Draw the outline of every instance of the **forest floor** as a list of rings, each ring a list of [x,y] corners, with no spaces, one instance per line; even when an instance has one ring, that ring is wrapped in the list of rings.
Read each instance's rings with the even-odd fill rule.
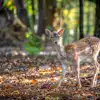
[[[87,65],[89,64],[85,64],[81,65],[81,78],[82,88],[78,88],[76,80],[76,77],[72,75],[72,73],[67,71],[66,76],[60,87],[57,87],[57,83],[61,75],[61,71],[62,71],[60,63],[53,57],[49,57],[46,59],[45,60],[45,56],[40,56],[36,57],[32,56],[12,56],[8,55],[10,56],[1,56],[0,59],[0,100],[100,100],[100,74],[99,72],[98,79],[97,83],[98,82],[97,86],[93,88],[91,87],[93,76],[94,70],[93,72],[94,68],[93,64]]]

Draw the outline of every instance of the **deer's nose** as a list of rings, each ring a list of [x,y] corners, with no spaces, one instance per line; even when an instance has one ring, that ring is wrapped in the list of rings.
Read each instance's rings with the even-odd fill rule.
[[[55,44],[57,44],[57,41],[55,41]]]

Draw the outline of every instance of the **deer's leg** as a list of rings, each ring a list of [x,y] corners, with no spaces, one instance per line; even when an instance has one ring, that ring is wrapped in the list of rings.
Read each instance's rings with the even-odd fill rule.
[[[80,75],[80,59],[78,57],[77,64],[77,79],[79,87],[80,88],[81,88]]]
[[[71,67],[72,75],[75,76],[77,75],[76,65],[75,67],[74,63]]]
[[[96,51],[94,51],[93,56],[93,58],[95,66],[95,71],[93,80],[92,87],[95,87],[97,83],[97,76],[99,72],[99,68],[100,66],[97,60],[97,56],[99,55],[99,51],[94,52]]]
[[[58,83],[58,87],[59,87],[64,79],[64,78],[66,74],[66,65],[64,64],[61,65],[62,69],[62,75]]]
[[[74,58],[76,62],[77,74],[77,80],[79,88],[81,88],[80,75],[80,58],[78,54],[76,53],[75,52]]]

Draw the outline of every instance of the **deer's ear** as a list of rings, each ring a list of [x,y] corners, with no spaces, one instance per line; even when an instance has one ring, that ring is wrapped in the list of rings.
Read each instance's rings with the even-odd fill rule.
[[[48,37],[49,36],[51,35],[51,31],[47,29],[45,29],[45,33]]]
[[[62,36],[64,32],[64,29],[60,29],[57,33],[60,35],[58,36]]]

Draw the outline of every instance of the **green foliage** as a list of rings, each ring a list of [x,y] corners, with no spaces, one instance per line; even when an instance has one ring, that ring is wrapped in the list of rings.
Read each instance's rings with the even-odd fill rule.
[[[34,17],[38,14],[37,7],[37,0],[34,0],[34,5],[32,5],[32,1],[30,0],[25,0],[24,3],[25,1],[25,6],[28,13],[27,12],[28,15],[29,27],[31,30],[32,31],[34,32],[34,27],[33,27],[35,23],[35,18],[34,20],[33,15]],[[34,6],[34,9],[32,9],[32,6]]]
[[[54,26],[47,26],[49,27],[45,26],[49,29],[52,30],[52,28],[55,28],[56,29],[60,27],[63,27],[65,30],[63,38],[64,40],[63,39],[64,44],[66,44],[73,41],[74,40],[78,39],[79,37],[79,0],[56,0],[56,8],[55,19],[57,19],[58,22],[59,20],[59,23],[58,24],[55,20],[54,22],[54,24],[57,26],[52,25]],[[84,0],[84,35],[88,33],[88,35],[93,35],[94,33],[95,11],[95,6],[96,6],[95,4],[96,0]],[[34,5],[32,5],[32,1],[30,0],[24,0],[25,7],[27,11],[28,15],[29,27],[28,27],[32,32],[36,32],[38,24],[38,0],[34,0]],[[31,53],[32,54],[37,51],[40,50],[41,47],[38,41],[41,41],[39,40],[34,40],[38,37],[32,35],[31,32],[28,32],[26,35],[27,41],[28,42],[24,44],[24,45],[27,51]],[[6,7],[10,10],[13,10],[17,8],[14,5],[14,0],[5,0],[4,5]],[[60,20],[62,17],[62,23],[64,23],[60,26],[59,26]],[[45,5],[46,7],[46,2]],[[46,19],[46,16],[45,17]],[[39,49],[36,49],[37,48]]]
[[[33,14],[31,2],[31,0],[25,0],[25,3],[27,11],[30,16]]]
[[[14,4],[13,0],[5,0],[4,4],[4,8],[5,7],[12,11],[12,9],[13,11],[15,7]]]
[[[40,52],[42,48],[41,47],[41,38],[35,35],[31,34],[31,32],[28,33],[27,31],[26,36],[27,40],[24,44],[24,49],[30,54],[36,55],[40,53],[38,52]]]
[[[63,35],[63,40],[64,44],[67,44],[73,41],[74,40],[78,40],[79,38],[79,15],[80,17],[79,12],[79,1],[77,0],[78,1],[74,0],[57,0],[57,4],[58,2],[57,8],[60,8],[61,15],[60,15],[59,11],[57,15],[56,13],[56,18],[58,18],[60,22],[61,17],[60,19],[61,16],[63,18],[63,26],[60,27],[63,27],[65,29],[64,36]],[[84,4],[84,26],[83,24],[84,28],[84,35],[92,35],[94,34],[94,30],[95,14],[95,1],[97,0],[85,0],[83,6]]]

